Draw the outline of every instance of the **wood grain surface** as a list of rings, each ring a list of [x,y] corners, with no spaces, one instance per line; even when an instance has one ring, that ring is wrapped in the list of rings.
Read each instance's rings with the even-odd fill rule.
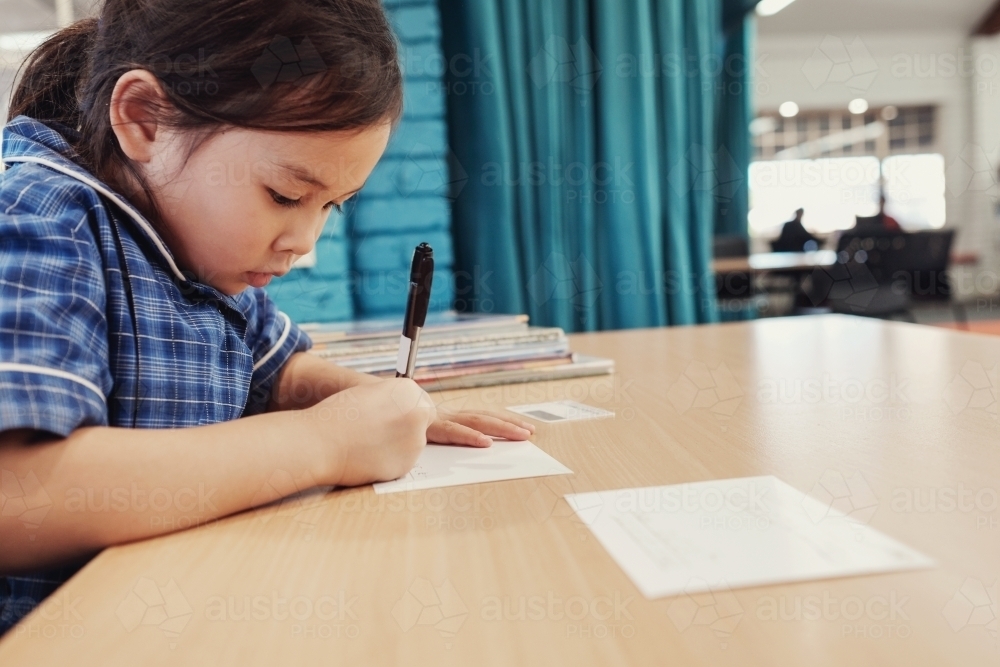
[[[767,320],[742,324],[573,335],[573,350],[615,358],[616,376],[434,394],[445,408],[491,408],[569,398],[613,410],[615,418],[538,426],[534,442],[575,471],[574,475],[380,496],[369,487],[323,492],[142,543],[107,549],[0,642],[1,665],[508,665],[1000,665],[997,631],[997,582],[1000,575],[1000,424],[997,410],[1000,339],[906,324],[828,316]],[[847,508],[876,528],[935,558],[940,566],[927,571],[837,579],[646,601],[560,497],[565,493],[774,474],[798,489]],[[274,471],[275,490],[308,485]]]

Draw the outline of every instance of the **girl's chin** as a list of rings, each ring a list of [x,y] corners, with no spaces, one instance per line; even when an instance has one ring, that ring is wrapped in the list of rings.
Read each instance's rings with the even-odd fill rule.
[[[273,277],[273,274],[268,273],[246,272],[244,275],[247,284],[253,287],[261,288],[267,286]]]

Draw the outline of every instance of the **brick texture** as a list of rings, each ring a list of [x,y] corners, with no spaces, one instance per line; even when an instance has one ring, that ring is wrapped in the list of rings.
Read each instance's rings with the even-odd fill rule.
[[[268,290],[281,309],[297,322],[329,322],[355,318],[401,315],[405,307],[409,267],[414,246],[425,241],[434,247],[436,268],[432,301],[434,311],[450,308],[454,298],[452,269],[453,263],[449,199],[455,186],[449,178],[446,119],[443,86],[444,64],[440,46],[440,20],[435,0],[385,0],[385,5],[400,42],[400,54],[405,80],[405,114],[382,160],[343,217],[333,213],[317,246],[315,267],[294,269],[289,275],[272,283]]]

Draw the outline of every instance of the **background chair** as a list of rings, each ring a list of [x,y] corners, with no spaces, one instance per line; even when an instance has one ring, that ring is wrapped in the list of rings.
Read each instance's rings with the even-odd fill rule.
[[[760,309],[766,309],[767,297],[758,292],[757,283],[752,272],[748,271],[729,271],[716,274],[716,305],[722,321],[737,321],[757,318]],[[742,235],[718,235],[713,238],[713,256],[715,259],[749,257],[749,239]]]
[[[822,304],[837,312],[887,318],[899,316],[914,322],[912,302],[944,301],[953,304],[957,320],[965,322],[965,314],[961,304],[952,303],[952,293],[947,271],[954,230],[945,230],[908,233],[887,230],[866,226],[846,232],[840,237],[837,248],[839,262],[831,268],[814,271],[807,293],[815,305]]]

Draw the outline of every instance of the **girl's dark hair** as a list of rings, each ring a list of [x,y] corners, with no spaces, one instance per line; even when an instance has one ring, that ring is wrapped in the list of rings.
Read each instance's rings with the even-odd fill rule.
[[[165,126],[192,131],[195,145],[225,126],[275,131],[330,131],[359,129],[383,122],[397,122],[402,112],[402,80],[395,39],[379,0],[108,0],[97,18],[80,21],[56,33],[29,56],[12,99],[10,118],[23,114],[44,122],[57,122],[80,131],[72,141],[85,168],[115,187],[125,187],[128,173],[151,200],[141,174],[121,150],[110,123],[108,106],[119,76],[132,69],[146,69],[159,79],[169,105],[149,103]]]

